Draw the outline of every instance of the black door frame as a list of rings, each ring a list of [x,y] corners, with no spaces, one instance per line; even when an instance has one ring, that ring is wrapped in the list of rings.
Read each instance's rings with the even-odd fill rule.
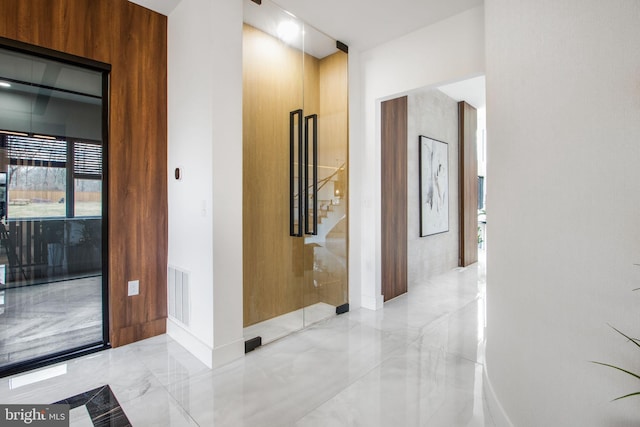
[[[109,166],[108,158],[109,134],[109,84],[111,65],[106,63],[10,39],[0,37],[0,48],[56,61],[93,70],[102,73],[102,213],[102,341],[85,345],[10,365],[0,368],[0,377],[4,377],[18,373],[49,365],[106,349],[111,348],[109,332],[109,291],[108,287],[109,279],[109,219],[108,215],[109,199]]]

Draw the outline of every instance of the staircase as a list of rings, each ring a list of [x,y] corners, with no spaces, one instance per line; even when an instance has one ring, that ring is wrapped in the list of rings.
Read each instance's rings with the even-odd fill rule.
[[[329,200],[318,200],[318,231],[317,235],[305,235],[305,244],[315,243],[321,246],[325,245],[327,236],[335,227],[340,221],[346,217],[345,201],[338,199],[338,204],[333,199]],[[310,211],[310,220],[313,220],[312,214]]]
[[[319,246],[326,246],[327,236],[346,216],[346,174],[345,163],[336,168],[325,166],[319,166],[324,169],[318,178],[316,195],[317,199],[317,235],[312,235],[305,234],[305,244],[315,244]],[[306,212],[306,219],[309,224],[313,224],[314,218],[313,206],[309,206]],[[308,194],[313,193],[312,186],[307,187]],[[296,230],[300,226],[296,218],[295,223]],[[298,203],[298,195],[296,195],[296,206]],[[328,173],[324,172],[328,169]]]
[[[315,218],[317,221],[317,235],[304,234],[304,245],[313,251],[313,266],[312,273],[309,277],[317,291],[318,300],[336,307],[348,300],[346,281],[347,260],[346,227],[347,210],[346,191],[346,170],[344,164],[318,180],[317,203],[317,219],[313,214],[313,208],[307,210],[306,214],[309,224],[313,224]]]

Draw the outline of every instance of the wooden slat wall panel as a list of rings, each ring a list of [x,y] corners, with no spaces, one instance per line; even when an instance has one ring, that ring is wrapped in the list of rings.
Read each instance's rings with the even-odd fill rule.
[[[317,243],[305,243],[304,238],[289,236],[289,112],[304,108],[304,115],[318,114],[319,166],[336,166],[337,159],[346,159],[348,127],[347,106],[347,55],[340,52],[320,60],[291,47],[277,39],[245,23],[243,33],[243,281],[244,327],[323,301],[335,305],[345,303],[348,290],[346,274],[340,275],[334,270],[327,271],[333,281],[328,284],[321,281],[314,282],[314,259]],[[333,247],[339,246],[334,240]]]
[[[245,25],[243,40],[243,280],[244,327],[302,308],[303,304],[304,256],[304,238],[289,237],[289,112],[303,107],[302,54],[249,25]],[[313,66],[310,60],[306,65],[308,79]]]
[[[166,275],[168,234],[167,215],[167,17],[123,0],[3,0],[0,4],[0,36],[111,64],[109,143],[109,247],[110,334],[112,346],[118,346],[163,333],[167,314],[166,293]],[[127,297],[127,280],[140,280],[140,296]]]
[[[339,166],[348,161],[348,55],[341,50],[320,60],[319,69],[320,111],[319,128],[319,157],[318,162],[320,166]],[[348,302],[348,278],[347,269],[341,269],[337,265],[331,272],[333,282],[325,284],[318,289],[320,301],[335,306],[339,306]],[[333,229],[330,234],[332,251],[344,251],[345,257],[348,252],[348,222],[345,217],[344,224]],[[341,203],[348,203],[348,181],[345,177],[342,181],[342,189],[343,193]],[[348,164],[344,172],[344,177],[348,176]]]
[[[460,266],[467,266],[478,261],[478,227],[477,218],[478,196],[477,153],[476,143],[477,121],[477,110],[466,102],[462,101],[458,103],[459,111],[459,153],[460,162],[459,166],[460,184]]]
[[[383,102],[381,108],[381,171],[382,181],[381,194],[382,212],[381,257],[382,291],[385,301],[407,292],[408,274],[407,260],[408,242],[408,218],[407,181],[407,125],[408,121],[407,100],[406,96]]]

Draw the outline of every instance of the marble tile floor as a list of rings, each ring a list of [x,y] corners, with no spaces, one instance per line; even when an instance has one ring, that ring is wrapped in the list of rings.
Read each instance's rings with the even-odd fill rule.
[[[320,302],[298,310],[243,328],[243,334],[245,341],[260,336],[262,340],[263,345],[274,341],[302,329],[303,327],[308,326],[328,318],[336,315],[336,307]]]
[[[69,406],[69,423],[79,427],[89,426],[112,427],[124,427],[131,426],[130,422],[127,418],[109,386],[106,385],[57,402],[55,404],[65,404]]]
[[[464,269],[458,269],[410,288],[409,293],[386,303],[384,309],[377,311],[359,309],[321,322],[255,350],[239,360],[215,370],[208,369],[177,343],[165,335],[87,356],[31,373],[43,372],[41,380],[25,381],[19,376],[0,379],[0,403],[52,403],[108,384],[133,426],[427,426],[494,426],[483,393],[485,279],[483,266],[475,265]],[[53,369],[52,378],[44,379],[45,369]]]

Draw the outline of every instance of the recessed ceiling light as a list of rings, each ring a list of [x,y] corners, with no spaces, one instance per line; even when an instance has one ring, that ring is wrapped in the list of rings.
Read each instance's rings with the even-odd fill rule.
[[[277,31],[278,37],[282,40],[287,43],[295,40],[299,33],[300,29],[297,23],[292,20],[282,21],[278,26]]]
[[[11,84],[7,82],[3,81],[0,81],[0,87],[4,87],[7,88],[11,87]]]

